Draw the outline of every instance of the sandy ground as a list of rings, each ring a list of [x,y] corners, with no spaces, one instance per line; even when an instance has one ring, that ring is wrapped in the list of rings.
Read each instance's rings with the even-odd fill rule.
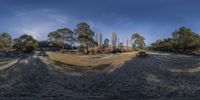
[[[80,68],[84,69],[99,68],[103,68],[109,66],[115,66],[128,60],[135,56],[137,52],[117,53],[119,54],[105,54],[91,55],[75,54],[65,53],[65,54],[57,52],[48,52],[49,57],[47,57],[51,60],[52,60],[58,64],[63,64],[71,66],[78,66],[77,69]]]
[[[84,72],[85,74],[81,71],[73,70],[73,68],[63,68],[63,66],[55,65],[47,59],[41,57],[31,56],[32,55],[20,59],[14,64],[4,69],[0,70],[0,100],[67,100],[91,100],[110,99],[143,100],[147,99],[153,100],[157,99],[164,100],[172,100],[177,99],[182,100],[183,98],[186,100],[193,99],[197,99],[200,95],[200,74],[199,70],[200,64],[200,57],[189,56],[181,55],[175,55],[164,53],[149,53],[148,57],[135,58],[130,60],[125,63],[119,68],[110,73],[100,72],[93,71],[93,70]]]

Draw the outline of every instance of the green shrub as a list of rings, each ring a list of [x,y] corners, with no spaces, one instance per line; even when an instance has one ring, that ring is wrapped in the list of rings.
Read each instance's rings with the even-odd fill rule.
[[[20,38],[14,39],[14,43],[13,48],[14,48],[20,51],[25,52],[31,52],[35,49],[37,48],[38,44],[37,40],[35,40],[32,36],[26,35],[21,35],[23,36],[18,37]]]
[[[36,41],[26,46],[26,50],[25,48],[24,52],[31,52],[35,49],[36,49],[38,44],[37,43]]]

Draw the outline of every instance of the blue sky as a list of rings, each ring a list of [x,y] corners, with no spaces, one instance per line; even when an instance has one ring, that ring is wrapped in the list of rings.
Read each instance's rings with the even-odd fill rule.
[[[95,32],[102,33],[104,38],[110,38],[112,32],[117,33],[121,40],[125,39],[130,37],[132,33],[138,32],[146,38],[145,43],[149,44],[153,42],[158,39],[162,39],[171,36],[171,32],[178,28],[182,26],[186,26],[192,29],[195,33],[200,33],[200,5],[200,0],[0,0],[0,32],[9,32],[14,38],[22,34],[29,34],[38,39],[41,40],[47,39],[47,35],[48,33],[57,29],[67,27],[73,30],[76,24],[82,21],[87,22]]]

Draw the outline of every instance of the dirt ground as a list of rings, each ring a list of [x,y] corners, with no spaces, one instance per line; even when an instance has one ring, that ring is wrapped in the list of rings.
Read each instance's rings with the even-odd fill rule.
[[[81,67],[85,69],[92,68],[108,66],[114,66],[124,62],[130,59],[135,56],[135,55],[137,52],[117,53],[119,54],[105,54],[89,55],[77,54],[65,53],[65,54],[58,52],[49,52],[48,55],[49,55],[49,59],[54,61],[58,63],[68,64],[66,65],[68,65]]]
[[[75,70],[71,66],[67,68],[67,65],[63,66],[59,65],[48,59],[43,57],[39,57],[32,55],[28,55],[22,58],[11,60],[0,60],[1,67],[8,66],[0,69],[0,100],[67,100],[79,100],[112,99],[143,100],[147,99],[153,100],[157,99],[164,100],[172,100],[176,99],[180,100],[199,99],[200,93],[200,69],[200,57],[194,56],[177,55],[165,53],[149,53],[149,57],[136,57],[126,62],[120,67],[108,73],[103,70],[97,71],[98,69],[88,71],[84,71]]]

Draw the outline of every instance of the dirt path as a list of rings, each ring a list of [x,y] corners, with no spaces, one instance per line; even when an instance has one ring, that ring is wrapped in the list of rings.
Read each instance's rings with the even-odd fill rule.
[[[135,58],[125,63],[121,68],[117,69],[111,73],[100,73],[78,74],[77,73],[71,74],[74,71],[71,69],[63,69],[58,66],[56,66],[49,64],[37,57],[31,56],[19,59],[19,61],[15,64],[8,67],[4,69],[0,70],[0,100],[14,100],[18,99],[27,100],[48,100],[67,99],[71,99],[75,100],[80,99],[117,99],[145,99],[149,98],[154,99],[162,99],[166,100],[170,98],[184,98],[187,100],[193,98],[198,98],[200,95],[200,74],[199,70],[200,64],[200,58],[191,56],[179,55],[165,54],[153,53],[149,53],[149,56],[144,58]]]
[[[5,58],[1,58],[0,61],[0,70],[3,70],[15,64],[19,61],[19,59]]]

